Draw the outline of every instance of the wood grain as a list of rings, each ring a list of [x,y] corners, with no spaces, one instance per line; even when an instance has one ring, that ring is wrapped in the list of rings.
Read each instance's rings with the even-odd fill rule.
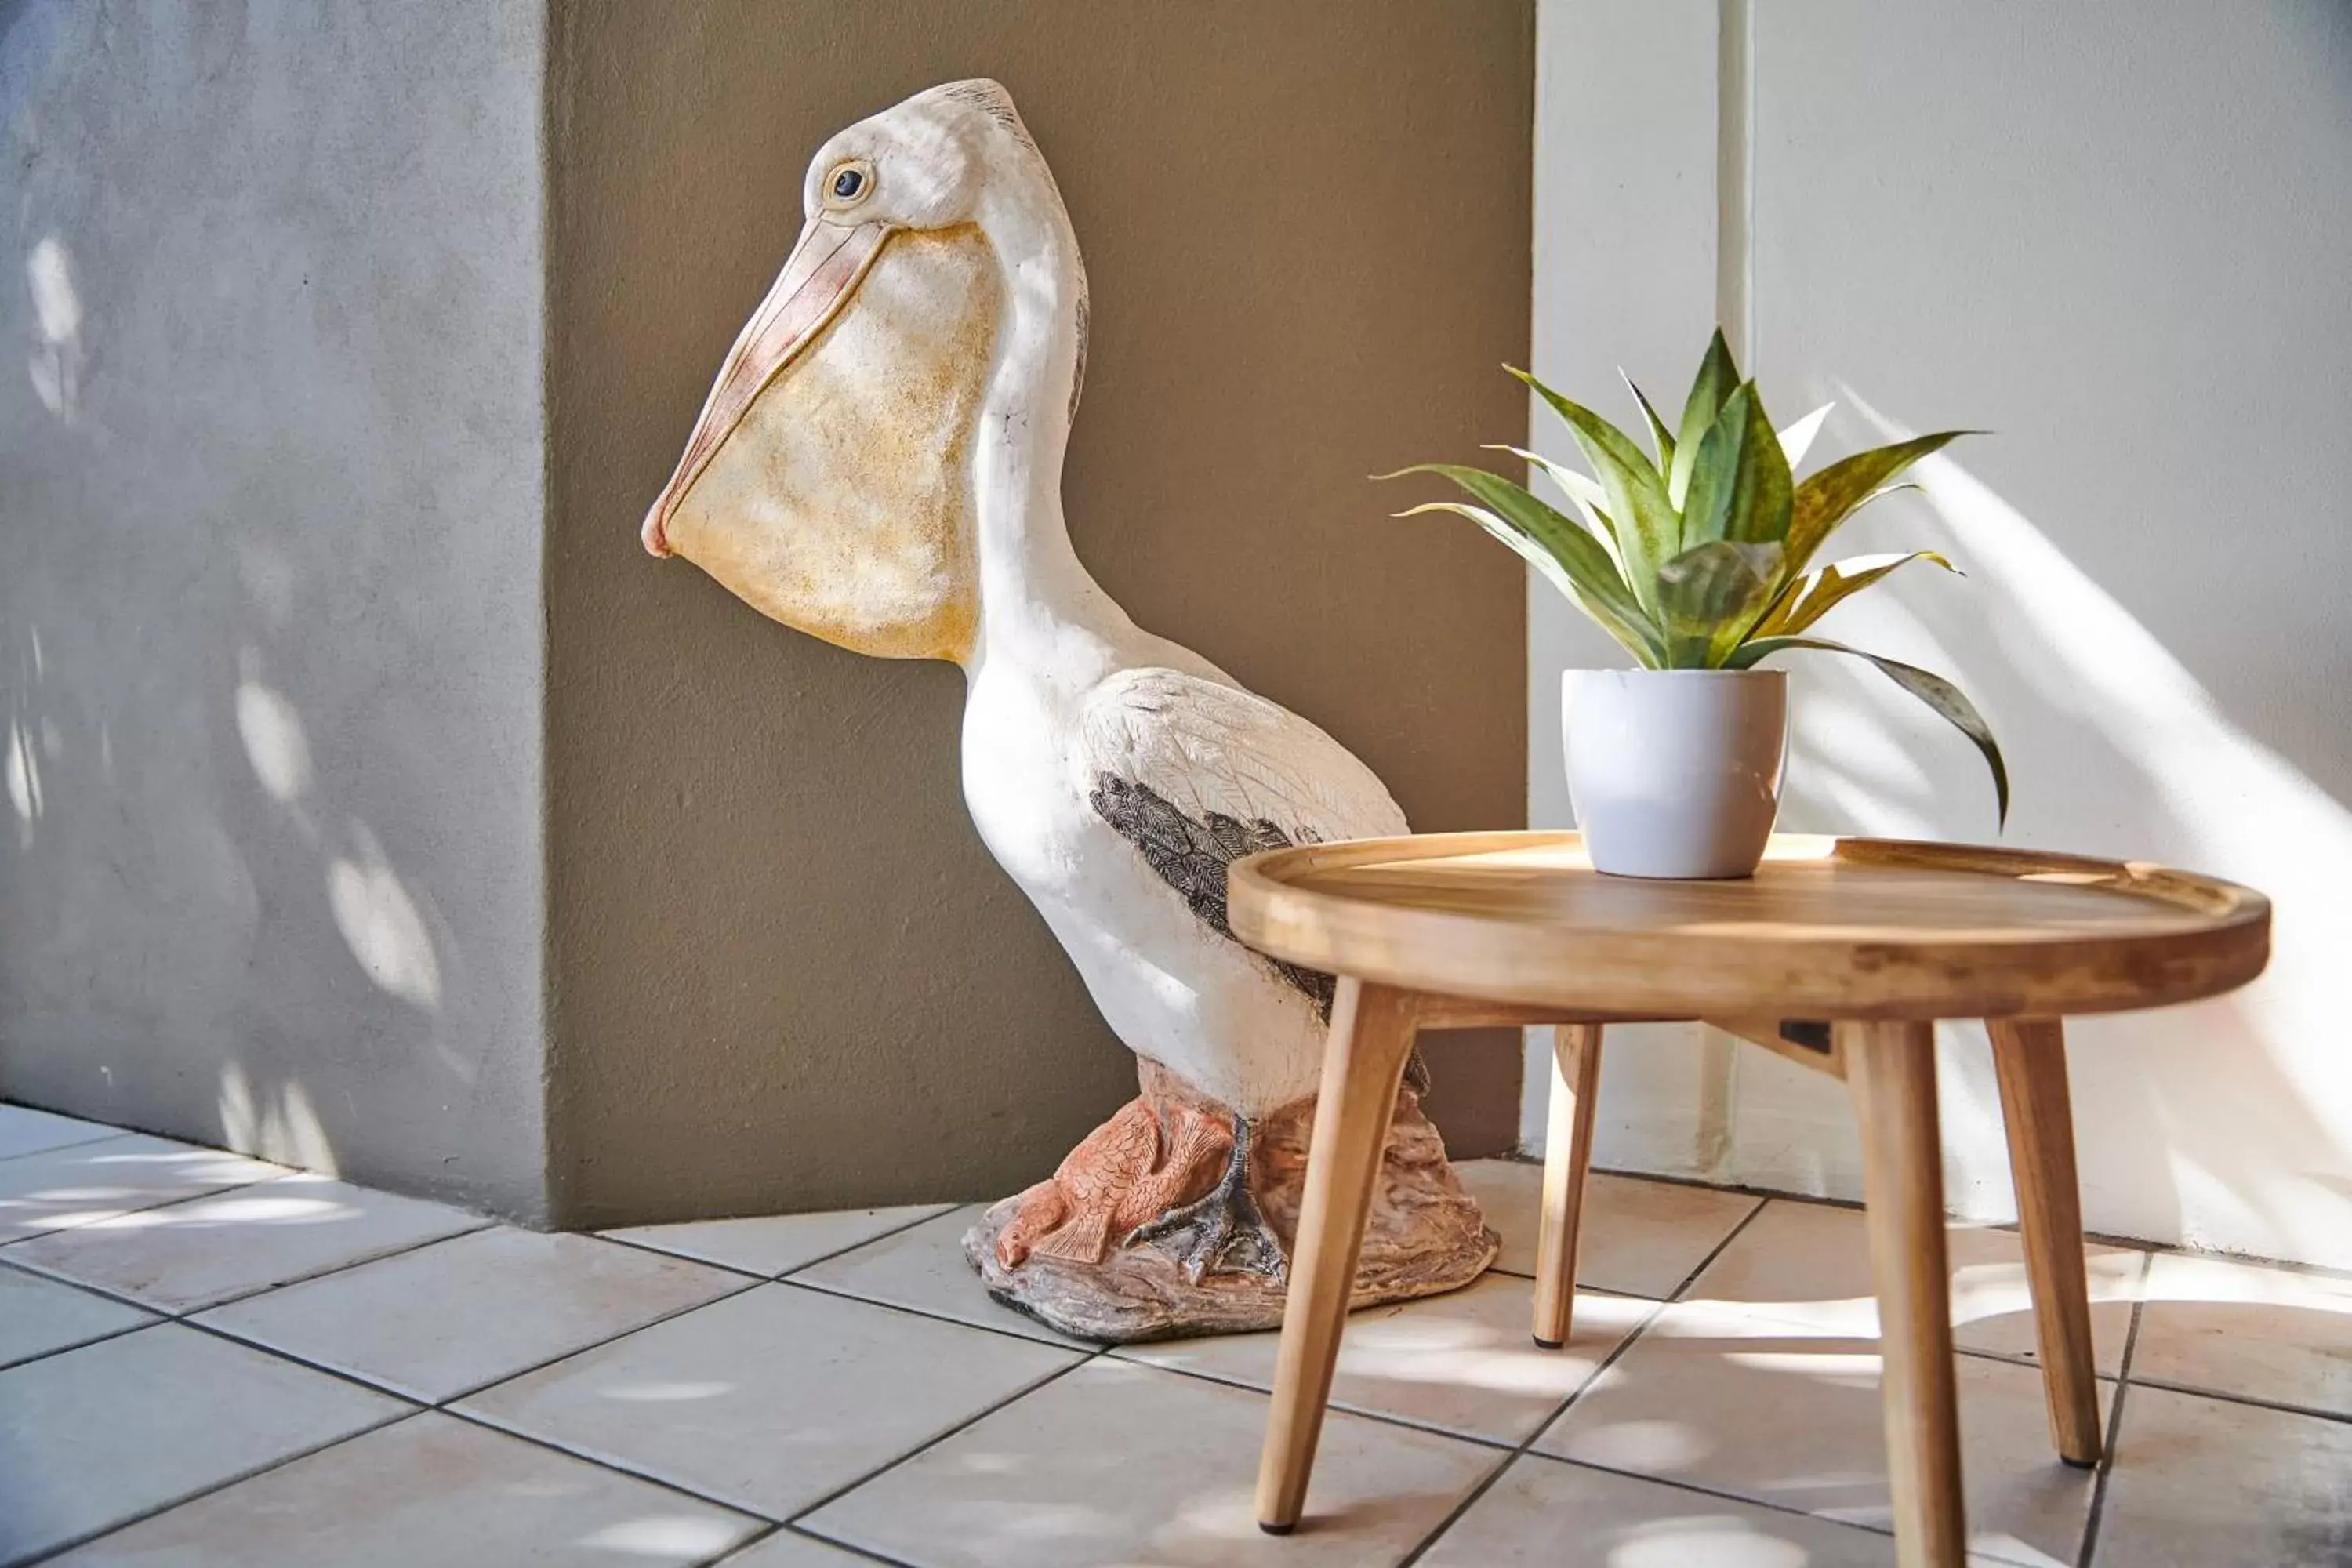
[[[1531,1333],[1539,1347],[1559,1349],[1571,1335],[1581,1204],[1591,1152],[1603,1027],[1596,1024],[1567,1024],[1555,1027],[1547,1142],[1540,1205],[1538,1256]]]
[[[2077,1467],[2096,1465],[2102,1451],[2077,1177],[2063,1026],[2056,1018],[1992,1021],[1989,1026],[2008,1141],[2053,1440],[2062,1458]]]
[[[1884,1414],[1898,1561],[1903,1568],[1963,1568],[1966,1535],[1952,1343],[1932,1024],[1839,1023],[1849,1088],[1859,1120],[1864,1158],[1867,1226],[1881,1323]]]
[[[1416,997],[1344,976],[1338,984],[1316,1114],[1277,1358],[1276,1379],[1256,1493],[1257,1519],[1268,1533],[1288,1533],[1300,1517],[1352,1289],[1373,1184],[1416,1026]]]
[[[2153,866],[2027,851],[1863,839],[1777,838],[1754,879],[1679,882],[1607,877],[1592,870],[1576,834],[1494,833],[1354,841],[1276,851],[1239,861],[1229,874],[1229,921],[1250,946],[1311,968],[1357,974],[1386,984],[1601,1017],[1747,1016],[1767,1004],[1784,1017],[1909,1018],[2071,1015],[2168,1005],[2227,991],[2257,974],[2268,958],[2269,904],[2258,892]]]

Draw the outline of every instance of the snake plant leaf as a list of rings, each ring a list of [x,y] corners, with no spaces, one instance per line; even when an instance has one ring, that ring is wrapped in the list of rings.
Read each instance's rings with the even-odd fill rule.
[[[1815,569],[1786,585],[1749,635],[1759,637],[1803,631],[1837,604],[1913,561],[1927,561],[1958,575],[1964,574],[1943,555],[1931,550],[1856,556]]]
[[[1654,621],[1622,574],[1617,562],[1596,537],[1518,484],[1481,468],[1443,463],[1419,465],[1378,478],[1386,479],[1414,473],[1432,473],[1450,479],[1515,531],[1549,553],[1576,585],[1580,601],[1591,606],[1598,620],[1605,616],[1627,621],[1647,645],[1658,647]]]
[[[1743,384],[1724,404],[1717,419],[1702,437],[1684,510],[1682,537],[1686,547],[1719,539],[1744,543],[1778,543],[1787,535],[1791,516],[1792,480],[1788,461],[1764,410],[1755,383]]]
[[[1815,473],[1796,487],[1784,571],[1791,576],[1804,570],[1815,552],[1840,522],[1877,493],[1896,474],[1959,437],[1979,431],[1942,431],[1856,454]]]
[[[1493,510],[1459,502],[1431,501],[1393,515],[1403,518],[1442,511],[1465,518],[1524,558],[1567,600],[1579,607],[1645,668],[1662,668],[1664,657],[1663,643],[1647,617],[1604,560],[1600,570],[1572,569],[1541,542]],[[1564,517],[1559,521],[1571,531],[1581,532]]]
[[[1531,450],[1506,444],[1486,444],[1481,449],[1509,453],[1549,477],[1568,495],[1617,564],[1621,577],[1624,575],[1622,552],[1617,542],[1617,527],[1606,511],[1606,494],[1600,483],[1586,474]]]
[[[1722,331],[1718,327],[1713,336],[1687,398],[1676,436],[1675,454],[1667,472],[1666,487],[1670,505],[1678,512],[1685,509],[1691,474],[1705,433],[1716,421],[1722,406],[1741,382]]]
[[[1778,636],[1754,638],[1737,648],[1726,668],[1747,668],[1773,654],[1790,649],[1817,649],[1863,658],[1967,736],[1984,758],[1995,784],[2000,824],[2004,826],[2010,802],[2010,784],[2002,755],[1984,719],[1957,686],[1932,672],[1829,639],[1800,636]]]
[[[1646,612],[1656,613],[1655,573],[1659,564],[1679,549],[1680,520],[1666,496],[1664,484],[1637,444],[1606,419],[1547,387],[1526,371],[1506,367],[1543,399],[1565,421],[1604,488],[1628,581]]]
[[[1675,447],[1674,437],[1651,402],[1625,371],[1621,366],[1619,374],[1638,404],[1651,432],[1656,451],[1656,470],[1663,475],[1669,471],[1674,458]]]
[[[1791,469],[1802,462],[1826,418],[1836,405],[1832,402],[1823,405],[1779,432],[1779,439]]]
[[[1717,539],[1681,552],[1659,569],[1659,589],[1669,668],[1712,668],[1722,667],[1771,599],[1781,548],[1776,543],[1746,543]]]

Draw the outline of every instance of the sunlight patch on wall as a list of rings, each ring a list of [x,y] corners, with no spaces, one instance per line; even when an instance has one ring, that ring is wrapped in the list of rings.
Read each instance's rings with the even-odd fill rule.
[[[236,722],[248,761],[264,790],[281,804],[291,805],[309,791],[313,774],[310,752],[299,714],[288,697],[249,676],[239,683],[236,695]]]
[[[26,258],[26,274],[34,310],[35,343],[27,369],[37,395],[50,413],[71,422],[77,410],[82,350],[80,339],[83,313],[68,253],[61,238],[53,232],[37,241]]]
[[[305,1088],[298,1080],[283,1084],[273,1101],[265,1089],[258,1096],[241,1065],[232,1062],[222,1068],[218,1108],[226,1145],[240,1152],[328,1175],[340,1174],[335,1152]]]
[[[373,835],[361,824],[351,825],[355,851],[349,857],[336,857],[329,863],[327,878],[331,906],[338,931],[370,980],[388,993],[430,1010],[437,1006],[441,996],[441,974],[433,945],[415,900],[386,859]]]

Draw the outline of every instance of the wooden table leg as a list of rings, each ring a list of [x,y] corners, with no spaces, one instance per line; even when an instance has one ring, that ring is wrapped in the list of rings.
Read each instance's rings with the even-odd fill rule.
[[[1311,1139],[1280,1341],[1270,1415],[1255,1496],[1260,1528],[1274,1534],[1288,1534],[1301,1514],[1355,1275],[1369,1206],[1416,1025],[1415,995],[1342,976],[1338,984]]]
[[[2052,1019],[1988,1020],[2006,1128],[2053,1444],[2066,1463],[2087,1468],[2099,1462],[2102,1447],[2063,1022]]]
[[[1966,1536],[1949,1304],[1932,1024],[1912,1022],[1837,1024],[1849,1086],[1860,1122],[1869,1233],[1881,1323],[1884,1409],[1898,1561],[1903,1568],[1962,1568]]]
[[[1532,1331],[1535,1343],[1545,1349],[1559,1349],[1571,1334],[1581,1201],[1591,1152],[1603,1026],[1598,1024],[1556,1025],[1540,1214]]]

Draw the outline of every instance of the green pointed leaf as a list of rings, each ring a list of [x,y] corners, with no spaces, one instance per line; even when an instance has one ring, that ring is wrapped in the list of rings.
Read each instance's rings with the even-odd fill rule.
[[[1518,484],[1486,470],[1460,465],[1425,463],[1378,478],[1393,478],[1411,473],[1433,473],[1452,480],[1518,535],[1529,541],[1557,564],[1574,590],[1569,595],[1618,639],[1648,661],[1663,655],[1663,647],[1651,618],[1620,574],[1616,563],[1595,537]]]
[[[1746,543],[1717,540],[1684,552],[1662,567],[1659,575],[1663,626],[1670,668],[1718,668],[1731,654],[1770,600],[1780,553],[1778,543]]]
[[[1724,403],[1738,386],[1740,378],[1720,328],[1714,333],[1687,398],[1676,437],[1675,455],[1669,468],[1666,487],[1670,505],[1678,512],[1685,509],[1691,474],[1704,434],[1715,422]]]
[[[1828,415],[1835,406],[1833,402],[1821,406],[1779,432],[1779,439],[1790,466],[1793,469],[1801,464],[1817,436]]]
[[[1641,389],[1621,367],[1619,373],[1639,405],[1652,435],[1656,452],[1656,471],[1663,475],[1668,471],[1674,459],[1675,447],[1674,438],[1659,414]]]
[[[2010,786],[2004,761],[1988,725],[1966,696],[1950,681],[1931,672],[1832,640],[1810,637],[1779,636],[1751,640],[1735,650],[1727,668],[1746,668],[1780,651],[1802,648],[1836,652],[1864,658],[1961,731],[1979,752],[1991,773],[1996,790],[2000,825],[2004,826],[2010,801]]]
[[[1624,574],[1615,524],[1605,510],[1606,494],[1600,483],[1589,476],[1529,449],[1504,444],[1486,444],[1481,449],[1509,453],[1547,476],[1568,495],[1585,518],[1588,525],[1608,550],[1618,565],[1621,577]]]
[[[1663,646],[1642,612],[1621,589],[1612,594],[1604,586],[1612,578],[1593,578],[1589,584],[1571,574],[1550,551],[1492,510],[1458,502],[1436,501],[1423,503],[1394,515],[1402,519],[1439,511],[1464,517],[1514,551],[1538,571],[1556,591],[1588,616],[1645,668],[1661,668],[1664,657]]]
[[[1962,435],[1980,432],[1945,431],[1858,453],[1813,474],[1796,487],[1787,542],[1789,553],[1783,570],[1791,575],[1802,571],[1831,531],[1899,472]]]
[[[1632,438],[1600,416],[1549,389],[1528,373],[1513,368],[1510,373],[1529,386],[1565,421],[1603,486],[1627,579],[1646,612],[1656,613],[1656,567],[1679,548],[1680,523],[1656,471]]]
[[[1819,568],[1786,585],[1750,635],[1756,637],[1792,634],[1808,628],[1832,606],[1913,561],[1927,561],[1958,576],[1960,571],[1941,554],[1931,550],[1857,556]]]
[[[1791,512],[1792,483],[1788,462],[1764,410],[1754,383],[1741,385],[1724,405],[1716,421],[1701,439],[1683,515],[1683,539],[1686,546],[1721,538],[1743,543],[1780,542],[1787,533]]]

